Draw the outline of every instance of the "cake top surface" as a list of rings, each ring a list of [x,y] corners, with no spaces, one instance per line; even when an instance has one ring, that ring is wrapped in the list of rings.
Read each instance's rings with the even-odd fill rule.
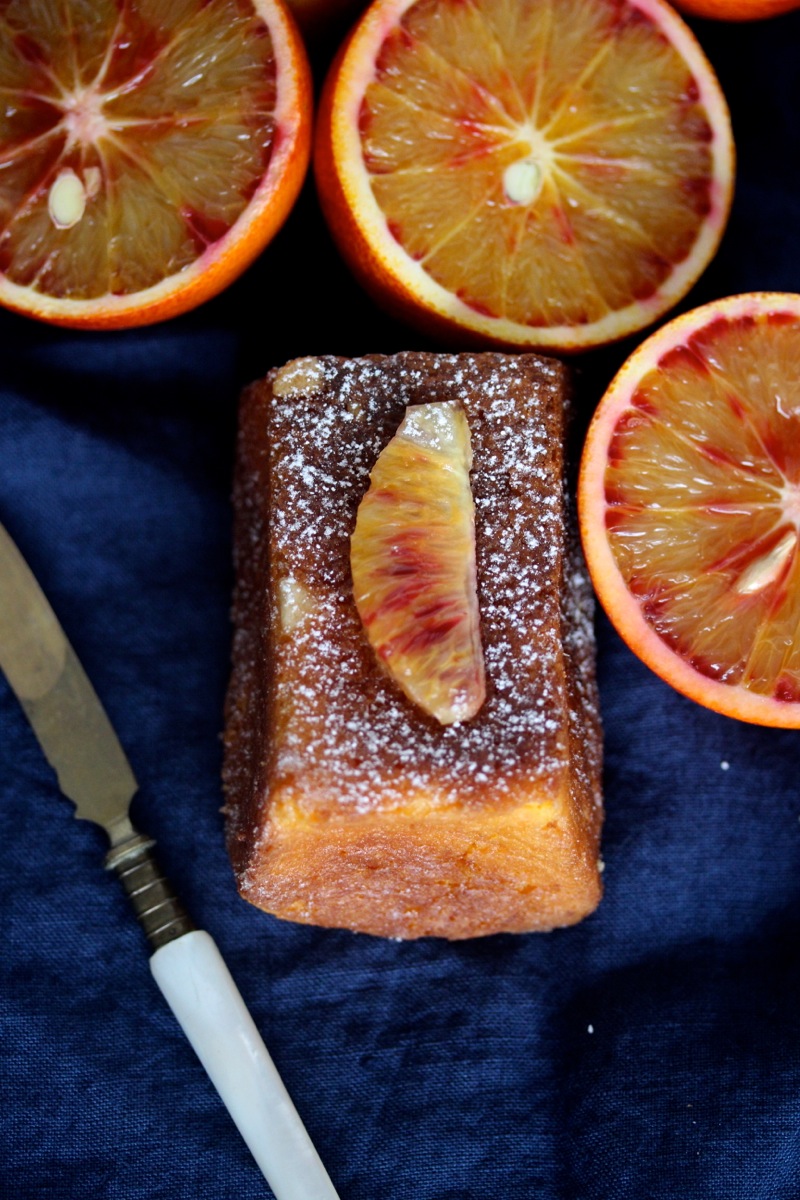
[[[273,372],[255,390],[268,461],[271,636],[274,665],[268,735],[272,785],[319,809],[346,804],[365,811],[377,805],[375,781],[380,778],[380,805],[409,805],[417,794],[435,795],[439,803],[499,803],[533,781],[560,781],[569,761],[569,724],[577,715],[568,695],[565,645],[579,668],[590,660],[591,627],[582,572],[567,555],[563,455],[566,373],[561,364],[532,355],[407,353],[391,357],[301,359]],[[374,461],[398,427],[408,405],[452,401],[464,407],[472,438],[478,589],[487,680],[487,701],[474,719],[444,728],[405,698],[375,660],[356,613],[349,572],[349,540]]]

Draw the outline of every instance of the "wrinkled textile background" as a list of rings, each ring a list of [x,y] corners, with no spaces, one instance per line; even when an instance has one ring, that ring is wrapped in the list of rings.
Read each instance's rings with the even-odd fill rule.
[[[343,1200],[795,1200],[800,1196],[800,976],[797,928],[800,915],[800,734],[747,727],[715,715],[672,692],[629,654],[602,618],[598,620],[600,678],[607,738],[606,896],[598,912],[579,927],[547,935],[401,944],[280,923],[238,899],[222,842],[219,733],[229,654],[230,480],[237,394],[243,383],[295,355],[425,349],[424,340],[376,315],[331,251],[310,184],[288,225],[246,277],[200,311],[161,327],[119,334],[75,334],[0,313],[0,517],[26,554],[103,699],[142,785],[134,815],[159,841],[161,860],[197,922],[216,937]],[[151,979],[142,937],[117,884],[102,871],[103,839],[95,828],[73,820],[14,697],[0,681],[0,914],[2,918],[0,1196],[15,1200],[254,1200],[269,1192]],[[694,25],[730,99],[739,154],[739,182],[730,228],[718,256],[683,307],[746,289],[800,290],[800,14],[748,26]],[[633,341],[578,363],[582,417],[586,417]]]

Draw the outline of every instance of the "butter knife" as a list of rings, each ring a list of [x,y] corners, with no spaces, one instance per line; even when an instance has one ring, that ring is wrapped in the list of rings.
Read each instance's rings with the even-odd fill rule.
[[[106,830],[111,844],[104,863],[118,878],[152,947],[151,972],[278,1200],[339,1200],[337,1195],[212,937],[194,926],[159,869],[152,853],[153,840],[136,831],[129,818],[129,805],[139,786],[104,709],[46,598],[12,539],[0,524],[0,667],[20,702],[64,794],[76,805],[76,817],[96,822]]]

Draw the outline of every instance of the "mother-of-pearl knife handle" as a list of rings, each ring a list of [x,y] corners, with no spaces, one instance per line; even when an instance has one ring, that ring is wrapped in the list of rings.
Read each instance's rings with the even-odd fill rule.
[[[105,864],[118,876],[155,951],[150,959],[152,974],[278,1200],[338,1200],[337,1194],[270,1057],[239,992],[210,934],[195,929],[154,860],[151,840],[138,834],[110,851]]]

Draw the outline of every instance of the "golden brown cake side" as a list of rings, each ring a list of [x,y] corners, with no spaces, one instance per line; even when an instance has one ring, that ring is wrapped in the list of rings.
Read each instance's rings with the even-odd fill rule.
[[[250,901],[283,918],[397,937],[436,935],[454,938],[568,925],[589,913],[599,901],[600,751],[588,586],[567,527],[563,481],[565,368],[531,355],[407,353],[388,358],[300,360],[272,373],[243,397],[235,491],[236,571],[234,664],[227,706],[225,774],[228,842],[240,890]],[[349,539],[372,464],[399,424],[407,404],[454,399],[464,406],[472,436],[478,584],[488,690],[485,705],[471,721],[443,728],[404,697],[376,663],[355,611],[349,573]]]

